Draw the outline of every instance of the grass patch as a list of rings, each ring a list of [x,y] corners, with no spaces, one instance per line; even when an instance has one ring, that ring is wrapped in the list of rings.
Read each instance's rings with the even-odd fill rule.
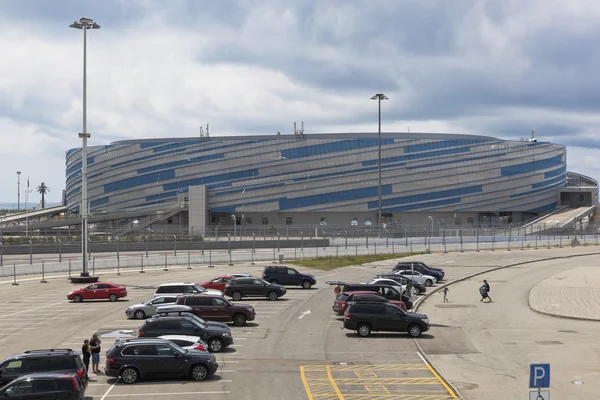
[[[326,271],[328,271],[343,267],[354,265],[359,265],[379,261],[399,258],[422,254],[424,254],[420,252],[416,253],[385,254],[371,255],[346,256],[334,257],[322,257],[298,260],[294,261],[286,261],[287,263],[316,269]]]

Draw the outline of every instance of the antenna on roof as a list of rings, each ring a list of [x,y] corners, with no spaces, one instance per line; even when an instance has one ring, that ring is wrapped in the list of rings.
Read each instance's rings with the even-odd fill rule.
[[[301,128],[299,131],[297,128],[296,122],[294,122],[294,134],[296,137],[300,137],[300,138],[304,137],[304,124],[302,120],[301,124]]]
[[[200,126],[200,138],[208,138],[209,136],[209,126],[207,123],[206,127],[206,131],[205,131],[203,126]]]
[[[530,142],[537,142],[537,138],[536,140],[535,137],[534,130],[532,130],[531,133],[531,137]]]

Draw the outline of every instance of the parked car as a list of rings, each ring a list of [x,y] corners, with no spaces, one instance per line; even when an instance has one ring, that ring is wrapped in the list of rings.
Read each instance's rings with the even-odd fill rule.
[[[165,335],[190,335],[199,337],[208,344],[209,351],[213,352],[217,352],[234,343],[230,330],[214,326],[210,326],[203,324],[192,318],[185,316],[166,316],[164,317],[148,319],[138,328],[138,337],[157,337]]]
[[[409,310],[413,308],[413,303],[410,296],[401,293],[393,287],[388,285],[382,284],[353,284],[337,281],[329,281],[328,284],[333,285],[337,285],[341,286],[343,292],[358,291],[372,291],[377,293],[389,300],[402,301],[406,306]]]
[[[392,271],[403,270],[411,270],[411,266],[416,271],[420,272],[421,274],[433,276],[437,280],[435,281],[440,281],[444,279],[445,275],[444,270],[440,268],[428,267],[425,263],[421,262],[412,262],[404,261],[402,262],[398,262]]]
[[[106,376],[115,377],[120,377],[125,384],[133,384],[140,379],[158,377],[189,377],[194,380],[201,381],[214,374],[218,368],[218,364],[214,355],[198,350],[186,350],[170,341],[156,338],[152,340],[129,339],[117,342],[107,352],[104,372]]]
[[[126,308],[125,313],[127,318],[142,319],[153,316],[155,314],[158,307],[168,304],[174,304],[177,299],[177,295],[159,295],[143,303],[139,303]]]
[[[389,279],[385,278],[374,278],[364,283],[369,284],[382,284],[391,286],[395,288],[399,293],[410,295],[409,293],[406,293],[407,286],[400,283],[394,280]]]
[[[5,384],[19,377],[39,372],[54,372],[67,374],[71,373],[77,375],[80,379],[84,379],[86,373],[84,364],[80,356],[80,352],[69,349],[41,349],[39,350],[30,350],[9,356],[0,363],[0,384]]]
[[[355,330],[359,336],[366,337],[374,331],[401,332],[406,332],[412,337],[418,337],[430,328],[429,320],[427,316],[422,314],[410,313],[405,312],[395,305],[384,303],[361,303],[351,304],[344,316],[344,323],[343,328],[351,330]]]
[[[409,270],[400,270],[394,271],[394,274],[401,275],[409,277],[413,280],[422,284],[429,288],[431,286],[438,281],[432,276],[428,275],[424,275],[415,270],[413,271]]]
[[[179,297],[176,303],[179,305],[185,305],[191,307],[192,313],[204,319],[225,322],[232,322],[237,326],[241,326],[245,325],[247,321],[253,321],[255,318],[255,308],[247,304],[232,303],[220,296],[204,294],[202,295],[184,295]]]
[[[157,338],[162,339],[168,340],[173,343],[187,350],[191,350],[208,351],[208,346],[201,338],[197,336],[181,335],[164,335]]]
[[[109,300],[113,302],[121,298],[125,298],[127,295],[127,290],[125,286],[115,284],[108,282],[98,282],[90,285],[84,288],[75,290],[71,292],[67,295],[67,299],[77,303],[86,300]]]
[[[22,400],[38,399],[69,400],[83,400],[85,397],[85,387],[83,383],[76,374],[49,372],[38,373],[20,376],[4,386],[0,388],[0,398],[4,398]]]
[[[226,324],[222,322],[212,321],[208,321],[196,315],[192,312],[192,308],[188,306],[175,304],[171,305],[162,306],[157,308],[157,312],[152,318],[159,318],[169,316],[186,316],[195,320],[202,324],[219,328],[220,329],[224,329],[230,331],[230,327]]]
[[[271,283],[289,286],[300,286],[305,289],[310,289],[313,284],[314,286],[317,282],[313,275],[303,274],[293,268],[285,266],[266,266],[263,271],[263,279]]]
[[[229,282],[225,287],[224,294],[232,298],[233,300],[238,301],[245,297],[265,297],[271,300],[276,300],[287,292],[287,290],[284,286],[277,284],[273,284],[259,278],[238,278]]]
[[[332,308],[335,313],[339,315],[344,315],[348,305],[354,302],[366,301],[375,302],[388,302],[392,304],[396,304],[404,310],[406,310],[406,305],[402,301],[394,300],[389,300],[379,294],[372,291],[352,291],[348,292],[342,292],[335,300]]]
[[[219,276],[210,280],[201,283],[198,285],[206,289],[211,289],[218,290],[222,292],[224,289],[226,285],[230,280],[235,279],[235,277],[231,276]]]
[[[411,277],[402,275],[394,274],[388,273],[390,274],[377,275],[376,278],[382,278],[391,279],[396,281],[404,285],[412,285],[413,291],[413,295],[422,294],[426,292],[426,286],[422,284],[411,279]]]
[[[173,283],[166,283],[159,285],[154,295],[156,296],[160,295],[173,294],[181,295],[179,294],[194,294],[207,293],[221,295],[222,293],[221,291],[213,289],[206,289],[200,286],[195,283],[189,282],[175,282]]]
[[[231,276],[235,278],[246,277],[252,277],[252,275],[248,273],[228,273],[223,275],[227,276]]]

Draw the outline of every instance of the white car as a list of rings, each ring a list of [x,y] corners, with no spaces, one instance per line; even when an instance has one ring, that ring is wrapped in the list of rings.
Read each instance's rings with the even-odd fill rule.
[[[415,282],[420,283],[428,287],[432,286],[434,283],[438,283],[435,277],[428,275],[424,275],[417,271],[405,270],[400,271],[396,271],[392,273],[396,274],[401,275],[413,278]]]
[[[201,338],[196,336],[180,335],[162,335],[157,338],[168,340],[174,343],[187,350],[194,350],[207,351],[207,345]]]
[[[215,289],[206,289],[200,286],[195,283],[189,282],[175,282],[171,283],[166,283],[159,285],[154,295],[156,296],[174,294],[178,295],[189,294],[199,294],[203,293],[222,296],[224,294],[220,291]]]
[[[142,319],[153,316],[157,313],[157,307],[162,306],[169,304],[174,304],[177,300],[177,295],[161,295],[153,298],[143,303],[139,303],[128,307],[125,312],[127,318]]]
[[[403,285],[398,282],[391,279],[381,278],[374,278],[367,282],[364,283],[369,284],[383,284],[391,286],[395,288],[399,293],[404,294],[406,291],[406,285]]]

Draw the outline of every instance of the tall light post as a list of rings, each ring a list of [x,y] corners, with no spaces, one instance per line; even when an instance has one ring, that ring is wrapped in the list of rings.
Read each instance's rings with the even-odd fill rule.
[[[80,209],[82,221],[82,268],[81,277],[88,277],[89,275],[86,261],[88,228],[87,224],[88,218],[88,205],[87,182],[87,140],[91,136],[87,131],[87,92],[87,78],[86,74],[87,62],[87,56],[86,52],[87,48],[87,35],[86,33],[88,29],[100,29],[99,25],[91,19],[82,17],[68,27],[83,30],[83,115],[82,132],[78,134],[82,141],[82,165],[81,204]]]
[[[378,100],[378,238],[381,238],[382,207],[382,193],[381,170],[382,166],[381,147],[381,101],[389,99],[384,93],[379,93],[374,95],[371,99],[374,100]]]
[[[17,171],[17,177],[18,193],[18,197],[17,210],[20,210],[20,179],[21,171]]]

